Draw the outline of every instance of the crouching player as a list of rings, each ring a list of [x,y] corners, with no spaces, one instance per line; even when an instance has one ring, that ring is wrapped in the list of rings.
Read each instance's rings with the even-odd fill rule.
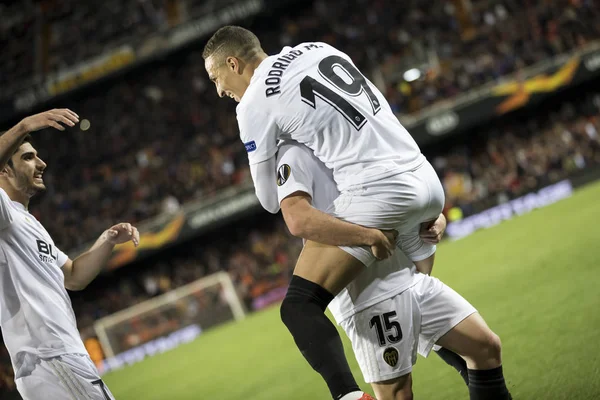
[[[439,355],[457,368],[469,386],[471,399],[506,399],[509,395],[503,379],[496,381],[497,388],[490,388],[489,374],[502,376],[500,339],[489,328],[473,306],[461,296],[436,278],[417,272],[414,264],[401,251],[396,251],[390,258],[378,262],[363,270],[357,278],[339,293],[328,306],[336,321],[342,327],[352,342],[353,349],[366,382],[371,383],[378,400],[412,399],[412,383],[411,372],[418,353],[427,358],[434,345],[451,356],[454,351],[461,356],[463,360],[448,360],[443,354]],[[324,211],[330,208],[339,195],[331,171],[305,146],[293,141],[287,141],[280,144],[277,159],[277,175],[278,197],[286,222],[308,205]],[[349,247],[342,247],[344,251],[360,260],[360,253]],[[492,391],[498,392],[498,397],[489,397]]]

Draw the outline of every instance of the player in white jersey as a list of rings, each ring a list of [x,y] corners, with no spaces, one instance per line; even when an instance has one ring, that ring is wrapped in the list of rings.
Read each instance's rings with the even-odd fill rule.
[[[340,194],[327,214],[306,204],[302,196],[288,196],[283,214],[291,233],[308,240],[295,268],[290,286],[281,308],[282,319],[305,358],[324,378],[334,399],[354,399],[357,386],[343,357],[343,350],[338,332],[322,312],[334,297],[376,259],[389,257],[397,245],[421,272],[431,272],[436,246],[425,242],[419,235],[420,224],[434,221],[443,209],[444,195],[440,181],[412,138],[399,122],[381,93],[359,71],[346,54],[324,43],[307,43],[283,49],[279,54],[269,57],[264,53],[256,36],[243,28],[230,26],[219,29],[206,44],[203,54],[206,69],[220,96],[228,96],[238,101],[237,115],[241,138],[247,150],[256,193],[263,207],[273,213],[279,210],[276,187],[276,154],[278,139],[293,139],[307,146],[331,170]],[[486,374],[489,387],[471,391],[478,398],[486,398],[486,393],[497,393],[499,389],[491,387],[498,381],[504,382],[498,353],[497,361]],[[356,258],[335,246],[355,246]]]
[[[365,270],[335,297],[328,307],[337,323],[342,326],[352,343],[355,354],[366,382],[371,383],[379,400],[412,398],[412,380],[410,374],[418,353],[427,357],[435,343],[440,339],[446,345],[480,365],[488,362],[487,357],[494,353],[492,347],[496,336],[486,325],[473,307],[461,296],[435,278],[418,272],[412,262],[401,252],[397,250],[389,259],[378,262]],[[280,142],[277,158],[278,183],[278,199],[284,209],[284,201],[288,196],[302,193],[306,200],[319,210],[326,210],[339,195],[330,170],[321,163],[307,147],[293,141]],[[458,325],[468,317],[475,321],[468,332]],[[462,373],[466,372],[466,362],[462,359],[459,367],[450,363]],[[360,257],[355,248],[344,248],[351,256]]]
[[[29,141],[29,133],[49,127],[61,130],[78,122],[78,115],[67,109],[56,109],[28,117],[0,136],[0,288],[0,328],[13,365],[17,388],[24,400],[42,400],[85,399],[102,400],[114,398],[101,379],[85,348],[77,329],[75,317],[67,290],[81,290],[94,279],[107,262],[115,244],[131,241],[138,246],[139,234],[136,228],[127,223],[120,223],[106,230],[89,250],[73,260],[57,248],[47,231],[28,210],[30,198],[44,191],[43,173],[46,167]]]

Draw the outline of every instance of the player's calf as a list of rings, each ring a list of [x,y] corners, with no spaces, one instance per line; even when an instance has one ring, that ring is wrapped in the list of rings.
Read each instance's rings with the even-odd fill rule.
[[[345,395],[359,391],[359,387],[353,377],[345,356],[342,341],[336,328],[323,312],[334,296],[322,287],[298,276],[294,276],[280,309],[281,319],[291,333],[298,348],[314,370],[321,374],[328,386],[333,398],[338,399]]]
[[[410,372],[409,374],[387,381],[372,383],[372,386],[377,400],[413,400],[412,383],[412,375]]]

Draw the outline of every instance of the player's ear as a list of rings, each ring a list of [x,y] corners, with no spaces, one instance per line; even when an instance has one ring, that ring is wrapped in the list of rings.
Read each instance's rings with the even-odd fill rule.
[[[239,70],[240,65],[239,64],[239,60],[235,57],[228,57],[226,60],[226,62],[227,68],[233,72],[237,73]]]

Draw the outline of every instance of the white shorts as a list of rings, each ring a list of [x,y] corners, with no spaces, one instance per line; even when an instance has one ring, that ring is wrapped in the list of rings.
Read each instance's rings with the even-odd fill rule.
[[[428,161],[424,161],[420,166],[413,170],[380,179],[370,179],[368,175],[380,175],[388,169],[379,166],[375,171],[369,171],[356,178],[357,183],[341,193],[327,212],[340,219],[360,225],[386,230],[394,229],[399,232],[397,244],[401,251],[412,261],[421,261],[435,253],[436,245],[424,243],[419,234],[420,224],[437,218],[442,211],[445,200],[443,187],[434,169]],[[368,266],[374,262],[375,258],[368,247],[343,247],[341,248]]]
[[[477,311],[467,300],[436,278],[424,275],[416,284],[405,291],[389,299],[383,301],[344,320],[340,324],[350,339],[356,358],[367,383],[379,382],[396,378],[410,373],[416,361],[417,352],[426,358],[435,344],[441,337],[470,315]]]
[[[15,380],[17,388],[24,400],[114,400],[113,395],[100,378],[97,370],[89,356],[77,354],[67,354],[56,357],[42,359],[32,356],[28,362],[26,374]]]

